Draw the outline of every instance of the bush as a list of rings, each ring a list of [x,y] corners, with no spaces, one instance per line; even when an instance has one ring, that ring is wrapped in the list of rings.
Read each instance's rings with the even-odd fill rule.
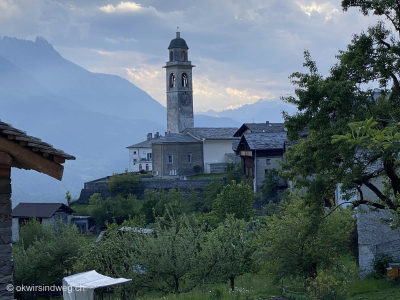
[[[380,255],[375,257],[373,261],[373,267],[374,271],[373,272],[373,276],[377,279],[379,279],[385,277],[386,273],[386,269],[389,265],[389,263],[393,262],[393,258],[391,255],[387,254],[382,254]]]
[[[200,173],[202,169],[200,165],[197,165],[193,167],[193,169],[195,173],[195,174],[199,174]]]
[[[311,280],[308,289],[310,299],[315,300],[345,300],[346,298],[345,283],[337,281],[333,276],[327,275],[321,271],[320,273],[315,279]]]

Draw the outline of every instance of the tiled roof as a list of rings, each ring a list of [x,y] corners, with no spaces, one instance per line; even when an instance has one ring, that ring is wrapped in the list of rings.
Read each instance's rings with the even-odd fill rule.
[[[265,132],[274,133],[285,132],[284,123],[271,123],[267,122],[265,123],[245,123],[238,129],[234,135],[238,137],[243,136],[244,132],[248,130],[252,133],[260,133]]]
[[[232,143],[232,149],[233,151],[237,151],[237,150],[240,140],[233,140]]]
[[[251,150],[258,150],[279,149],[283,149],[285,140],[286,138],[286,132],[272,133],[265,133],[261,132],[263,133],[247,133],[243,135],[242,139],[244,138],[246,141],[248,145]]]
[[[32,151],[37,152],[46,158],[52,158],[49,156],[58,156],[68,160],[74,160],[77,159],[73,156],[68,154],[61,150],[55,148],[50,144],[44,142],[40,139],[32,136],[27,135],[26,132],[20,130],[15,128],[11,125],[3,122],[0,119],[0,136],[7,138],[7,139],[16,143],[23,147],[30,148]]]
[[[158,138],[150,138],[152,139],[148,139],[142,142],[132,145],[126,148],[151,148],[153,143],[158,140],[160,139]]]
[[[70,213],[74,212],[73,210],[64,204],[60,203],[19,203],[13,210],[12,217],[27,218],[35,217],[38,218],[49,218],[53,216],[57,211],[61,209],[66,211]]]
[[[194,136],[195,137],[201,139],[203,138],[207,140],[207,139],[220,140],[225,139],[229,140],[231,139],[235,139],[233,135],[234,135],[238,128],[234,127],[229,127],[215,128],[209,127],[211,128],[203,127],[192,127],[194,128],[189,128],[184,131],[184,132]]]
[[[198,143],[202,142],[202,141],[193,137],[186,133],[169,133],[164,136],[157,139],[157,141],[153,142],[153,144],[172,143]]]

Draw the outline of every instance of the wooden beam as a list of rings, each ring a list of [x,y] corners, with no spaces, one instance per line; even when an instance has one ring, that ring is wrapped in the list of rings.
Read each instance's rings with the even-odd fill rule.
[[[0,137],[0,151],[6,152],[13,157],[13,165],[17,167],[21,165],[28,166],[29,168],[48,175],[56,179],[61,180],[63,175],[63,166],[43,157],[43,156],[37,153],[32,152],[30,149],[21,147],[19,144],[9,140],[3,137]]]
[[[54,156],[54,161],[59,164],[61,164],[65,163],[65,158],[58,156]]]

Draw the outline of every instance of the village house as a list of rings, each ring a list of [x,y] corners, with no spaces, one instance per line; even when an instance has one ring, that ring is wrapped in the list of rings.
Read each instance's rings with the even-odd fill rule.
[[[241,137],[236,147],[235,152],[242,158],[243,173],[247,176],[253,178],[253,187],[255,192],[259,191],[267,171],[273,169],[279,170],[281,168],[278,161],[283,159],[283,155],[285,150],[285,144],[287,132],[286,131],[283,123],[269,123],[268,121],[264,123],[245,123],[235,132],[234,137]],[[285,188],[286,184],[282,179],[281,188]]]
[[[158,132],[156,132],[153,139],[152,133],[148,133],[147,138],[145,141],[126,147],[129,151],[129,159],[128,172],[139,172],[143,170],[151,172],[153,169],[152,164],[153,166],[152,155],[152,145],[160,136]]]
[[[19,230],[21,226],[26,222],[35,217],[40,223],[44,225],[48,225],[54,228],[60,224],[70,224],[71,222],[73,210],[64,204],[60,203],[20,203],[13,209],[12,216],[12,241],[17,242],[19,238]]]
[[[226,172],[227,164],[238,162],[237,157],[232,148],[232,142],[240,139],[233,136],[238,129],[235,127],[219,128],[205,128],[193,127],[183,131],[203,142],[203,154],[204,158],[203,163],[203,167],[204,173],[221,173]]]

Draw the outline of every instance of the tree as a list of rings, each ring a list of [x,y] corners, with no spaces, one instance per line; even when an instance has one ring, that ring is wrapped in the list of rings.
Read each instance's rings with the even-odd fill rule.
[[[253,207],[253,200],[254,194],[252,188],[242,182],[237,184],[235,181],[231,181],[231,184],[226,185],[218,195],[213,209],[216,215],[221,221],[225,219],[228,214],[233,214],[235,218],[248,220],[254,214]]]
[[[119,195],[126,198],[131,194],[135,194],[141,191],[141,185],[140,183],[141,179],[140,175],[127,172],[126,169],[124,174],[114,174],[109,180],[108,185],[108,189],[114,196]]]
[[[296,97],[285,97],[284,100],[297,106],[300,112],[293,116],[284,115],[290,139],[298,139],[301,131],[307,128],[309,138],[291,147],[286,156],[287,162],[283,165],[284,173],[289,179],[293,179],[298,187],[307,187],[308,199],[315,204],[315,209],[322,209],[324,201],[333,197],[333,192],[338,183],[342,183],[342,190],[348,199],[357,191],[361,198],[354,202],[354,206],[369,204],[379,208],[387,207],[396,210],[399,206],[393,201],[400,189],[400,178],[396,171],[397,167],[398,147],[393,147],[384,151],[368,150],[368,146],[362,149],[352,146],[348,143],[331,143],[332,137],[346,136],[349,132],[348,124],[355,124],[373,118],[377,123],[377,129],[383,130],[392,123],[400,121],[400,90],[399,79],[400,45],[398,36],[400,32],[400,7],[396,1],[360,0],[342,0],[342,6],[345,11],[355,6],[365,15],[371,13],[381,16],[389,22],[393,29],[384,21],[380,21],[361,34],[355,34],[346,51],[339,51],[338,63],[331,68],[329,76],[325,78],[319,74],[316,65],[312,60],[308,52],[305,53],[305,66],[309,69],[308,73],[293,73],[290,78],[296,89]],[[374,184],[373,179],[379,176],[388,178],[391,188],[391,195],[385,194]],[[361,186],[367,187],[380,200],[373,203],[362,197]],[[383,167],[375,172],[364,172],[374,168],[379,160],[383,162]],[[377,96],[369,86],[379,84],[381,97]]]
[[[67,200],[67,205],[70,206],[71,202],[71,196],[68,190],[66,193],[65,199]]]
[[[90,214],[93,218],[95,222],[98,226],[105,226],[106,222],[111,223],[115,221],[116,223],[121,224],[125,220],[135,216],[140,215],[143,202],[137,199],[135,195],[129,195],[125,198],[120,195],[113,197],[109,197],[103,201],[100,194],[96,193],[90,197],[89,202],[89,208]]]
[[[349,232],[355,221],[350,215],[350,211],[345,210],[337,211],[333,211],[328,215],[314,215],[310,213],[311,208],[300,194],[292,196],[292,202],[282,204],[282,209],[279,215],[274,215],[268,220],[265,228],[261,230],[260,239],[259,238],[260,246],[257,257],[261,258],[261,263],[266,265],[267,269],[279,279],[288,276],[298,276],[303,278],[304,282],[309,278],[314,278],[317,274],[318,268],[334,266],[338,259],[348,251],[348,246]]]
[[[210,234],[216,241],[212,245],[219,244],[219,247],[214,246],[214,256],[219,256],[220,260],[213,272],[215,277],[226,279],[224,280],[229,280],[231,290],[234,291],[235,287],[235,279],[239,276],[250,270],[252,261],[251,257],[254,251],[254,247],[252,244],[252,240],[248,231],[249,225],[246,221],[234,218],[233,215],[229,215],[223,224],[221,225]]]
[[[161,291],[167,293],[179,293],[186,292],[191,290],[203,282],[203,280],[209,276],[220,258],[215,255],[215,247],[207,246],[207,236],[193,216],[181,215],[173,215],[168,205],[165,211],[170,217],[159,219],[154,226],[155,234],[141,235],[140,238],[135,238],[131,240],[136,250],[132,252],[132,265],[136,266],[136,270],[135,274],[140,277],[144,285],[151,289]]]
[[[73,262],[77,260],[79,248],[83,245],[83,238],[75,225],[65,225],[59,224],[54,231],[49,232],[47,227],[43,227],[42,233],[38,233],[38,221],[32,220],[25,225],[21,230],[23,234],[14,250],[15,278],[18,284],[31,285],[60,285],[63,277],[71,271]],[[30,241],[28,246],[26,237],[30,232],[35,238]]]

